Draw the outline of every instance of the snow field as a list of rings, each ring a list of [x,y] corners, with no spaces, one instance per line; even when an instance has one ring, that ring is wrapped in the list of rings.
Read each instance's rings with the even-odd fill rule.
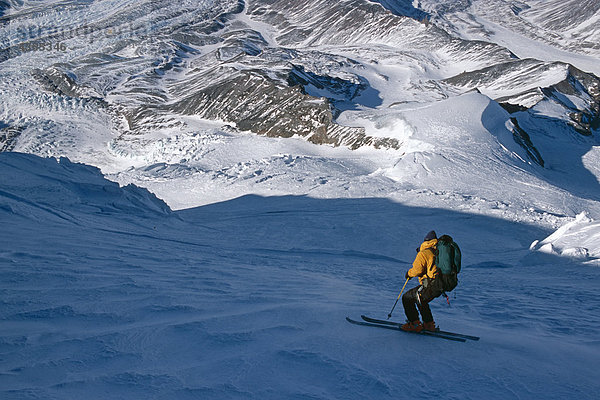
[[[457,212],[407,206],[384,199],[316,199],[302,196],[250,197],[168,213],[154,196],[131,187],[116,190],[93,168],[26,155],[1,154],[0,216],[11,229],[2,231],[0,254],[1,282],[0,387],[6,399],[51,398],[212,398],[321,398],[325,399],[394,398],[408,394],[425,398],[592,398],[598,387],[594,366],[599,353],[599,342],[589,333],[600,326],[595,283],[599,269],[573,260],[528,251],[532,238],[546,237],[549,232],[536,226]],[[343,317],[367,314],[383,318],[391,307],[422,236],[430,229],[452,234],[464,250],[464,265],[460,284],[448,307],[442,298],[432,302],[434,317],[443,328],[482,336],[481,342],[458,343],[347,324]],[[69,193],[70,203],[47,193]],[[401,306],[394,313],[394,320],[402,320]]]

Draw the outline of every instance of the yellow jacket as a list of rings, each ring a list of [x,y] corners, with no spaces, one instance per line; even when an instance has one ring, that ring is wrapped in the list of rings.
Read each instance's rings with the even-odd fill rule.
[[[437,242],[437,238],[421,243],[420,249],[413,263],[413,267],[407,271],[409,278],[418,277],[420,284],[423,284],[423,279],[428,278],[435,279],[438,275],[438,269],[435,263],[435,254]]]

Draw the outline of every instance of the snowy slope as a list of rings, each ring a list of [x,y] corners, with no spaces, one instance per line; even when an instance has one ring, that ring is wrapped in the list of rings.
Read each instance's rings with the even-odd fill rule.
[[[550,234],[539,227],[483,216],[402,205],[383,199],[313,199],[306,197],[244,197],[232,201],[170,213],[150,194],[138,188],[117,188],[91,167],[5,152],[0,155],[0,214],[5,227],[0,242],[1,295],[0,312],[0,390],[4,399],[56,398],[259,399],[304,398],[348,399],[413,397],[474,399],[567,398],[593,399],[599,388],[595,367],[600,351],[598,340],[590,333],[599,329],[597,286],[598,268],[586,263],[528,251],[530,241]],[[460,343],[350,325],[343,318],[364,313],[383,318],[392,306],[417,243],[429,228],[453,234],[463,249],[464,263],[460,286],[449,307],[440,299],[432,304],[435,319],[443,328],[482,336],[481,342]],[[393,319],[403,319],[401,310],[395,311]]]
[[[600,255],[600,223],[589,218],[585,213],[581,213],[572,221],[561,227],[549,236],[542,240],[537,240],[532,243],[530,249],[549,254],[558,255],[584,260],[598,259]]]
[[[579,68],[596,74],[600,73],[597,60],[600,55],[600,50],[598,38],[600,33],[599,15],[600,7],[597,1],[531,0],[510,1],[504,0],[485,0],[463,1],[448,0],[438,1],[420,0],[419,4],[432,22],[463,38],[484,40],[499,44],[509,49],[521,58],[531,57],[548,61],[562,61],[571,63]],[[407,3],[402,0],[391,1],[386,3]]]
[[[405,394],[425,398],[596,398],[599,342],[592,334],[600,328],[597,294],[600,205],[600,89],[595,2],[346,0],[152,1],[43,1],[0,1],[0,214],[3,227],[0,244],[0,363],[0,397],[11,399],[46,398],[258,398],[402,398]],[[433,313],[443,328],[482,336],[482,342],[461,344],[348,325],[345,315],[386,317],[423,234],[432,228],[455,236],[465,255],[464,272],[451,308],[436,300]],[[393,318],[404,320],[399,308]]]

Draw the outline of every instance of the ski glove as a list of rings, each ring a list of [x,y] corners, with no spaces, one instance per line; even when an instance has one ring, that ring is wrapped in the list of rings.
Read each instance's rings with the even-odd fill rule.
[[[408,279],[406,280],[410,279],[408,272],[408,270],[405,275],[405,279]]]

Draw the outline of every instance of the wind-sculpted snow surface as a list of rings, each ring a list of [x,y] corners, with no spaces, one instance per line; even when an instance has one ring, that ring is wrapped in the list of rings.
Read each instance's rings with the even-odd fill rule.
[[[59,213],[101,214],[124,213],[131,212],[137,216],[169,213],[170,209],[164,202],[145,190],[132,185],[121,187],[116,183],[106,180],[97,168],[81,164],[75,164],[64,158],[58,159],[43,159],[31,155],[15,153],[1,153],[0,162],[3,173],[0,177],[4,211],[25,217],[44,220],[43,215],[36,215],[36,209],[59,217]]]
[[[261,197],[247,196],[235,200],[172,213],[144,189],[116,187],[91,166],[4,152],[0,157],[0,273],[0,397],[9,400],[41,398],[66,399],[146,398],[167,399],[276,399],[299,398],[353,399],[395,399],[408,395],[425,399],[454,398],[474,399],[563,398],[594,399],[599,387],[595,368],[600,351],[594,332],[600,328],[597,289],[599,268],[589,261],[528,251],[532,239],[545,237],[551,232],[535,226],[454,211],[408,206],[382,199],[315,199],[304,196]],[[350,325],[343,318],[364,313],[383,318],[389,311],[424,232],[432,228],[455,236],[464,254],[459,287],[453,292],[449,308],[442,299],[431,303],[436,321],[444,329],[482,336],[479,342],[460,343]],[[592,251],[598,248],[598,237],[584,244]],[[402,310],[397,308],[393,320],[402,320]]]
[[[533,241],[529,249],[552,255],[560,255],[566,257],[588,261],[593,264],[600,265],[600,223],[589,218],[585,213],[581,213],[573,220],[561,227],[545,239]]]

